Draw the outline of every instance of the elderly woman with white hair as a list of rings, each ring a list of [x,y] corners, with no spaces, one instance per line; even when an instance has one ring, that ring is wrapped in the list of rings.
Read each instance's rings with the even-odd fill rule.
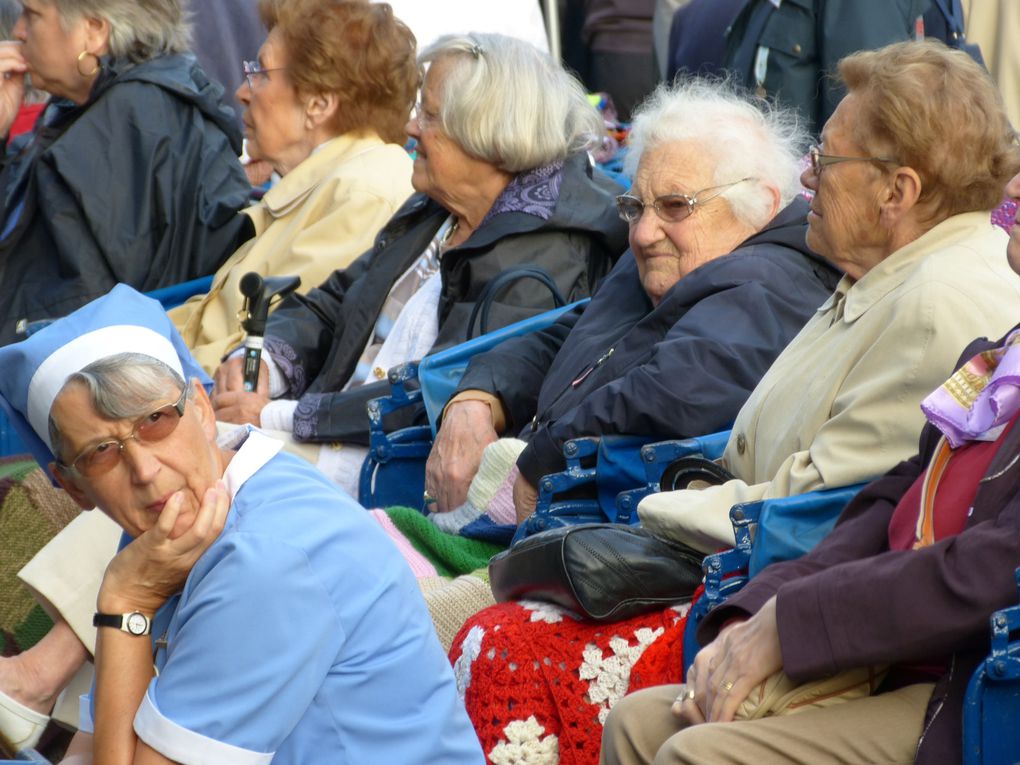
[[[0,258],[4,283],[11,286],[0,299],[0,345],[15,340],[31,322],[61,317],[121,282],[146,291],[210,274],[252,233],[250,220],[235,213],[246,204],[251,189],[240,165],[241,137],[235,117],[222,101],[223,88],[210,80],[188,51],[190,35],[182,0],[21,0],[22,16],[13,29],[14,40],[0,43],[0,135],[7,136],[26,94],[26,78],[52,96],[29,139],[9,142],[0,179]]]
[[[765,371],[833,289],[841,274],[809,250],[805,243],[807,203],[799,194],[799,163],[808,139],[791,113],[754,100],[725,83],[693,80],[659,87],[636,112],[631,137],[632,189],[618,198],[619,213],[630,225],[630,247],[583,312],[572,313],[549,331],[510,341],[471,361],[458,395],[447,408],[430,462],[427,485],[452,512],[431,515],[439,527],[470,534],[480,485],[503,441],[488,450],[466,504],[456,493],[458,459],[477,466],[483,447],[502,433],[520,433],[515,496],[518,519],[534,511],[534,487],[542,474],[559,468],[562,442],[572,437],[618,433],[664,438],[713,432],[728,426]],[[598,754],[598,692],[579,691],[576,676],[585,645],[608,651],[613,629],[573,623],[559,614],[549,619],[519,604],[502,604],[481,611],[466,622],[452,647],[469,712],[488,755],[508,737],[507,726],[525,725],[531,715],[580,762],[594,762]],[[487,514],[498,522],[512,523],[516,518],[498,518],[498,501]]]
[[[332,447],[334,443],[367,444],[366,401],[386,392],[385,373],[392,366],[468,339],[470,314],[489,283],[500,275],[523,266],[544,271],[567,301],[585,297],[625,247],[624,228],[614,214],[614,184],[595,174],[585,150],[599,140],[604,127],[576,80],[535,47],[504,35],[476,34],[444,37],[421,53],[420,62],[429,65],[416,113],[405,129],[418,144],[411,182],[417,192],[379,232],[374,248],[305,296],[292,296],[273,313],[266,330],[264,365],[256,392],[243,391],[240,357],[230,360],[218,369],[213,402],[220,420],[291,432],[297,441],[328,444],[317,457],[319,467],[353,493],[365,449]],[[523,279],[509,283],[491,302],[490,330],[552,308],[549,290],[535,281]]]
[[[808,140],[787,111],[762,109],[725,85],[694,80],[673,87],[661,86],[636,114],[630,139],[629,172],[635,180],[629,193],[617,197],[619,216],[630,225],[630,248],[587,306],[570,313],[549,330],[509,341],[473,360],[447,410],[428,464],[426,489],[437,500],[435,521],[445,530],[461,530],[482,512],[477,500],[465,502],[487,445],[502,435],[517,435],[519,477],[515,491],[518,522],[533,511],[538,479],[563,467],[561,451],[564,441],[585,435],[640,434],[661,438],[698,435],[726,428],[767,368],[835,286],[840,274],[811,252],[804,243],[807,203],[798,196],[799,159]]]

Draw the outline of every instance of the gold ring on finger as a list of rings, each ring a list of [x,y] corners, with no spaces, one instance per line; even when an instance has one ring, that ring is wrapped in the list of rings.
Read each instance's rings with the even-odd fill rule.
[[[726,681],[720,684],[720,689],[725,693],[729,693],[732,689],[734,687],[734,683],[731,681]]]

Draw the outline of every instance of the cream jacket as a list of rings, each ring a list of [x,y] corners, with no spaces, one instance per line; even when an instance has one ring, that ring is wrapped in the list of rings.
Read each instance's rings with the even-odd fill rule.
[[[240,247],[216,272],[210,292],[193,298],[168,313],[198,361],[211,375],[224,354],[243,341],[237,314],[243,305],[238,283],[245,274],[254,270],[263,275],[301,275],[301,293],[319,285],[336,269],[343,268],[371,247],[375,236],[411,193],[411,159],[400,146],[384,143],[376,135],[355,137],[344,135],[326,142],[278,182],[265,195],[259,203],[243,211],[253,219],[256,236]]]
[[[875,478],[915,452],[923,419],[919,402],[949,376],[963,348],[978,336],[998,337],[1015,324],[1020,305],[1020,279],[1009,268],[1005,254],[1007,235],[990,224],[988,213],[969,213],[952,217],[885,259],[855,283],[844,276],[836,291],[781,354],[740,410],[721,461],[739,479],[700,491],[687,490],[648,496],[638,507],[642,523],[658,535],[679,539],[707,553],[734,544],[728,514],[732,504],[854,484]]]

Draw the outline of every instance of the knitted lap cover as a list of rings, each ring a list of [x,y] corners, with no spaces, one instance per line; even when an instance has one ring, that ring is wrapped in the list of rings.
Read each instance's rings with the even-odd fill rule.
[[[17,579],[17,572],[58,532],[81,511],[73,500],[61,490],[56,489],[31,457],[25,456],[0,459],[0,655],[6,656],[15,654],[30,647],[49,631],[53,623],[35,601],[28,589]]]
[[[681,681],[683,627],[688,608],[686,604],[607,624],[583,621],[556,606],[540,602],[524,601],[494,605],[469,618],[455,637],[449,654],[461,693],[490,765],[597,765],[603,724],[612,706],[627,693],[644,687]]]

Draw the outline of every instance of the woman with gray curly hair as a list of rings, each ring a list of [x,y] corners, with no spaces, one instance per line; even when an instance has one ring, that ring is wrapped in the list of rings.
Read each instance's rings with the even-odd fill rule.
[[[210,81],[187,51],[190,37],[181,0],[25,0],[11,41],[0,43],[0,133],[7,135],[25,94],[25,76],[52,96],[29,141],[11,141],[0,182],[0,255],[5,283],[20,285],[0,298],[0,344],[14,341],[29,323],[61,316],[123,282],[145,291],[210,274],[251,234],[249,222],[235,212],[246,203],[250,188],[237,159],[242,140],[232,113],[221,104],[222,87]]]

